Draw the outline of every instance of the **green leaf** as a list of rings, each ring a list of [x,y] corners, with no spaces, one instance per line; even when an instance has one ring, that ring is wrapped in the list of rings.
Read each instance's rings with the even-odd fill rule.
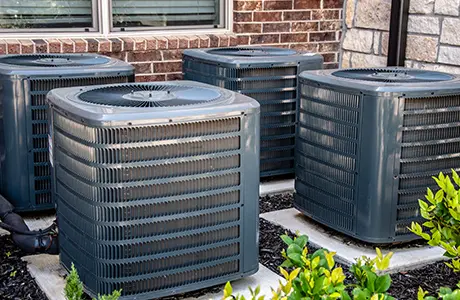
[[[435,226],[432,221],[427,221],[428,222],[424,222],[422,225],[428,228],[434,228]]]
[[[441,287],[439,290],[439,296],[442,297],[444,295],[451,294],[452,292],[452,290],[450,288],[446,287]]]
[[[366,273],[367,280],[366,284],[366,288],[372,293],[376,292],[375,291],[375,282],[377,278],[377,275],[375,273],[368,271]]]
[[[377,277],[376,281],[375,282],[375,291],[378,293],[383,293],[387,291],[390,288],[391,284],[391,277],[387,274],[382,276]]]
[[[233,290],[230,282],[227,282],[224,289],[224,297],[231,297],[233,292]]]
[[[435,204],[434,195],[434,194],[430,188],[427,188],[427,193],[425,197],[430,203]]]
[[[444,197],[444,193],[443,190],[438,190],[435,196],[435,203],[437,204],[441,203]]]
[[[288,254],[288,258],[291,260],[294,265],[301,267],[304,265],[301,254],[297,253],[290,253],[292,254]]]
[[[348,293],[349,292],[343,291],[342,290],[341,295],[342,300],[351,300],[351,298]]]
[[[254,296],[255,294],[257,296],[260,292],[260,285],[258,285],[255,290],[254,292]]]
[[[297,245],[298,244],[293,243],[289,245],[286,252],[287,252],[287,255],[295,253],[301,254],[302,252],[302,248]]]
[[[417,300],[424,300],[426,295],[427,293],[428,295],[428,292],[423,290],[420,286],[418,289],[417,298]]]
[[[423,210],[427,210],[428,209],[428,205],[425,201],[421,200],[418,200],[420,208]]]
[[[289,246],[290,245],[294,242],[288,235],[281,235],[281,238],[285,244]]]
[[[460,179],[458,174],[453,168],[452,170],[452,178],[457,185],[458,186],[460,186]]]
[[[308,237],[305,235],[304,235],[297,237],[294,241],[294,243],[298,245],[300,248],[304,248],[306,245],[308,241]]]
[[[293,267],[293,265],[291,261],[289,260],[285,260],[281,265],[280,267],[287,268]]]
[[[319,294],[319,293],[321,290],[323,286],[323,284],[325,277],[323,276],[321,277],[316,279],[315,282],[312,292],[315,295]]]

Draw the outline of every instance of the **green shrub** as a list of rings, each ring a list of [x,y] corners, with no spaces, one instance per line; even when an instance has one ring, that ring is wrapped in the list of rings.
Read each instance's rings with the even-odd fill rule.
[[[72,263],[70,272],[66,279],[66,284],[64,290],[65,298],[68,300],[83,300],[83,285],[80,279],[77,271],[73,263]],[[97,299],[93,297],[93,300],[117,300],[121,295],[121,290],[115,290],[109,295],[98,295]]]
[[[440,173],[438,177],[433,177],[440,189],[434,193],[431,189],[427,188],[426,201],[419,200],[420,211],[422,216],[426,221],[422,225],[412,222],[410,230],[427,241],[429,245],[442,247],[445,251],[444,255],[451,258],[451,262],[446,264],[456,272],[460,272],[460,195],[459,191],[460,183],[460,176],[452,169],[452,182],[450,177]]]

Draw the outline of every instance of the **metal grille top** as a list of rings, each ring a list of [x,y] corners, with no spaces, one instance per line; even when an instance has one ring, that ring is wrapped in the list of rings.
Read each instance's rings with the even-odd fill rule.
[[[38,54],[34,55],[13,55],[0,57],[0,63],[4,64],[20,66],[39,67],[53,68],[66,67],[92,66],[97,65],[107,64],[110,60],[109,58],[103,56],[88,54],[75,55],[57,54]]]
[[[191,105],[206,103],[215,101],[221,97],[221,93],[216,89],[178,85],[126,84],[128,85],[107,86],[94,89],[85,92],[79,95],[79,99],[86,102],[96,104],[123,107],[163,107]]]
[[[446,81],[454,79],[454,76],[441,72],[420,70],[403,68],[363,68],[359,69],[348,69],[336,71],[331,75],[338,77],[357,80],[372,81],[388,83],[416,83],[431,82]]]
[[[264,48],[256,47],[244,47],[240,48],[234,47],[228,48],[222,48],[212,49],[208,51],[209,54],[218,55],[230,56],[251,57],[259,57],[282,56],[287,56],[296,54],[297,52],[293,50],[280,48],[276,48],[262,47]]]

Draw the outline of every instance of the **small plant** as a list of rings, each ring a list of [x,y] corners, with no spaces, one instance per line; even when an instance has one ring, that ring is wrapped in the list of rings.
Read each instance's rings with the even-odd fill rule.
[[[65,297],[68,300],[83,300],[83,285],[80,279],[77,271],[73,263],[72,263],[70,272],[66,279],[66,285],[64,289]],[[97,299],[93,297],[93,300],[117,300],[121,295],[121,290],[115,290],[109,295],[98,295]]]
[[[433,177],[440,189],[434,193],[431,189],[427,188],[426,201],[419,199],[419,203],[421,215],[426,221],[421,225],[417,223],[413,222],[410,229],[413,233],[421,237],[427,241],[429,245],[442,247],[445,251],[444,255],[452,259],[447,265],[455,272],[460,272],[460,195],[459,191],[460,183],[460,176],[452,169],[452,182],[450,177],[440,173],[437,177]]]
[[[77,271],[73,263],[72,263],[70,272],[66,279],[66,285],[64,291],[66,300],[81,300],[83,295],[83,286],[82,282],[81,282]]]
[[[10,257],[12,253],[9,251],[5,253],[6,257],[9,258]]]
[[[420,286],[419,288],[417,298],[419,300],[435,300],[439,299],[446,300],[456,300],[460,299],[460,289],[457,289],[453,290],[449,288],[444,287],[439,289],[438,297],[428,296],[427,297],[428,292],[424,291]],[[456,287],[460,288],[460,283],[456,285],[458,286]]]
[[[15,277],[17,273],[17,270],[13,270],[15,271],[10,272],[9,277]]]

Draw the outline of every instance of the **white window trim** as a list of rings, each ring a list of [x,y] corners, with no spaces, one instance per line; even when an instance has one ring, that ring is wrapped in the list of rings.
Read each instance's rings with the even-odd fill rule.
[[[220,17],[224,17],[224,28],[211,28],[207,29],[201,28],[164,28],[152,30],[150,29],[144,29],[124,31],[112,31],[112,20],[110,0],[96,0],[98,6],[93,8],[93,13],[95,13],[97,18],[92,17],[98,22],[94,25],[95,30],[87,32],[83,31],[63,31],[63,30],[51,32],[45,29],[42,31],[37,32],[18,31],[0,32],[0,39],[41,39],[56,38],[60,39],[73,38],[105,38],[128,37],[157,36],[186,36],[191,34],[195,35],[216,34],[227,34],[232,33],[233,23],[233,0],[223,0],[224,2]]]

